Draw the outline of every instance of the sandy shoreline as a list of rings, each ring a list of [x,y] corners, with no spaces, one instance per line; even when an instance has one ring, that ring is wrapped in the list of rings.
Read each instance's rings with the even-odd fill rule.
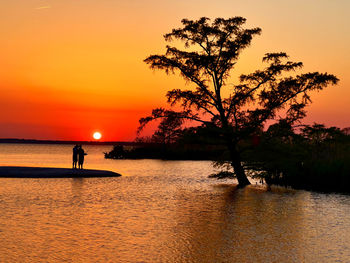
[[[5,166],[0,166],[0,177],[13,178],[65,178],[88,177],[117,177],[122,175],[111,171],[102,170],[82,169],[84,170],[65,168],[58,168],[36,167],[27,167]]]

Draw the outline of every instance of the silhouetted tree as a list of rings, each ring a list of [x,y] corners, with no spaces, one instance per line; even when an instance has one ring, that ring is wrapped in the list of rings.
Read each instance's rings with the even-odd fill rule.
[[[162,120],[158,126],[157,129],[152,136],[152,140],[153,142],[162,143],[163,145],[167,145],[175,142],[182,130],[181,128],[184,119],[180,118],[179,117],[178,119],[176,114],[171,114],[169,113],[166,117],[162,119]]]
[[[184,122],[184,118],[180,117],[178,113],[174,111],[168,110],[166,111],[162,110],[163,116],[161,121],[152,136],[148,138],[148,142],[165,144],[163,145],[174,143],[178,138],[178,137],[182,132],[182,125]],[[140,134],[146,123],[153,120],[153,117],[147,117],[143,119],[142,117],[144,125],[140,125],[137,131],[138,136]],[[157,115],[158,113],[157,109],[152,112]],[[141,142],[143,137],[136,138]]]
[[[121,159],[125,158],[126,154],[126,152],[123,145],[114,145],[112,151],[108,152],[104,152],[105,159],[106,158],[117,159]]]
[[[168,73],[178,72],[187,81],[196,85],[192,90],[175,89],[167,92],[168,102],[172,105],[181,104],[183,111],[179,112],[170,111],[163,108],[154,109],[150,117],[140,119],[141,130],[150,120],[167,117],[169,113],[177,117],[214,125],[225,141],[231,157],[231,163],[240,186],[250,185],[241,162],[239,143],[253,134],[263,126],[267,120],[274,119],[280,110],[285,109],[284,119],[290,123],[294,122],[305,116],[305,107],[310,101],[309,91],[320,90],[330,84],[336,84],[338,80],[334,75],[316,72],[296,75],[294,71],[302,67],[302,62],[285,61],[289,58],[285,53],[267,53],[263,58],[263,62],[267,64],[265,68],[240,77],[239,83],[235,85],[226,83],[236,63],[242,50],[250,45],[252,38],[261,32],[261,28],[244,29],[246,19],[241,17],[235,17],[227,19],[217,17],[213,22],[208,18],[204,17],[197,20],[182,19],[183,28],[174,29],[169,33],[164,35],[165,40],[169,42],[177,40],[184,44],[185,49],[179,49],[174,46],[166,46],[167,52],[163,55],[152,55],[144,60],[153,69],[161,69]],[[288,71],[294,74],[287,75]]]
[[[310,126],[306,124],[302,130],[302,134],[310,143],[315,144],[320,144],[328,141],[333,141],[345,135],[340,129],[336,127],[332,127],[326,128],[325,125],[321,124],[314,123],[314,124]]]

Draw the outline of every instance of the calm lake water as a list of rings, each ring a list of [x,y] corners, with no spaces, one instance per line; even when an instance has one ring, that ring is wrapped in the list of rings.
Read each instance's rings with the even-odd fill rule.
[[[111,170],[123,174],[118,178],[58,179],[16,179],[0,178],[0,262],[214,262],[350,262],[350,196],[337,194],[326,194],[304,191],[298,191],[274,188],[270,192],[263,186],[255,185],[237,190],[232,180],[217,181],[206,177],[214,171],[209,161],[116,160],[105,160],[102,153],[111,150],[112,146],[84,146],[87,151],[85,168]],[[63,167],[71,167],[71,145],[40,145],[0,144],[0,165]]]

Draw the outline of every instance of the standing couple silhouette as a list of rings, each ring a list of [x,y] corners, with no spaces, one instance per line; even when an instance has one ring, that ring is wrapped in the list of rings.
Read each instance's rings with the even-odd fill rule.
[[[82,145],[75,145],[73,148],[73,169],[75,169],[77,168],[77,164],[78,162],[78,167],[79,169],[83,169],[84,159],[85,155],[87,155],[82,147]]]

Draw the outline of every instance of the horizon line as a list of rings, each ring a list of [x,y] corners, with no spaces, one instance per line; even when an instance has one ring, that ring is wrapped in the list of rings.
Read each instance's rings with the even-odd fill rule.
[[[96,144],[104,144],[127,143],[125,144],[136,143],[133,141],[102,141],[90,140],[92,141],[84,140],[62,140],[42,139],[34,139],[14,138],[0,138],[0,143],[26,143],[53,143],[72,144],[77,143]]]

